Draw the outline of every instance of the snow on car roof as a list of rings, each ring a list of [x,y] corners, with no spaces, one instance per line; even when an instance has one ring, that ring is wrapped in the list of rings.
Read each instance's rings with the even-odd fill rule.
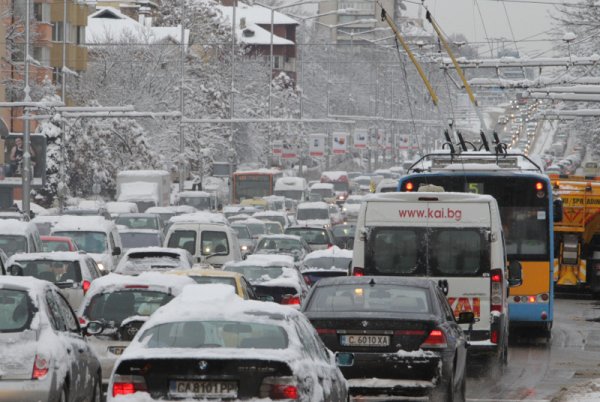
[[[53,224],[59,221],[61,217],[60,215],[37,215],[30,221],[34,223],[51,223]]]
[[[297,293],[301,293],[302,289],[301,285],[298,281],[302,280],[298,274],[298,272],[293,268],[282,267],[282,274],[275,278],[264,281],[258,282],[257,281],[253,282],[253,285],[256,285],[272,287],[290,287],[295,289]]]
[[[12,288],[13,289],[20,289],[27,290],[36,302],[34,294],[39,294],[45,290],[50,284],[49,282],[37,279],[37,278],[26,276],[0,276],[0,289]]]
[[[117,172],[117,177],[122,176],[143,176],[145,177],[149,175],[154,176],[159,175],[164,176],[169,174],[167,171],[163,170],[126,170],[118,173]]]
[[[279,211],[261,211],[253,214],[253,217],[269,217],[274,216],[287,218],[287,213]]]
[[[160,247],[152,246],[154,247],[143,247],[131,248],[126,251],[123,257],[136,253],[159,253],[172,254],[176,254],[185,259],[186,254],[186,250],[178,248],[174,248]]]
[[[156,234],[161,232],[161,230],[157,229],[150,229],[140,228],[136,229],[127,227],[123,225],[117,225],[118,232],[121,234],[131,233],[150,234]]]
[[[112,201],[107,203],[106,202],[106,207],[109,213],[128,213],[132,211],[132,209],[133,209],[137,210],[137,206],[136,204],[132,202],[118,201]]]
[[[201,211],[188,214],[184,214],[172,217],[169,220],[170,223],[200,223],[223,224],[227,225],[228,223],[227,219],[221,214],[208,212],[203,212]]]
[[[248,218],[244,220],[238,221],[235,223],[248,224],[259,224],[263,225],[265,224],[264,221],[252,217],[248,217]]]
[[[178,197],[210,197],[211,195],[210,193],[203,191],[182,191],[177,194]]]
[[[337,181],[341,179],[344,176],[348,177],[346,176],[348,175],[347,171],[324,171],[326,172],[322,172],[321,178],[326,178],[333,181]]]
[[[302,203],[297,206],[297,209],[316,209],[314,208],[323,209],[328,209],[329,207],[327,203],[320,201],[316,202],[306,202]]]
[[[119,201],[135,201],[141,199],[147,199],[149,198],[157,202],[158,202],[158,184],[156,183],[139,181],[140,182],[130,182],[124,183],[120,186]]]
[[[78,260],[86,255],[85,253],[75,252],[65,252],[52,252],[30,253],[17,253],[13,255],[7,260],[6,264],[7,266],[11,265],[15,261],[27,261],[40,260],[63,261],[74,261]]]
[[[246,259],[246,261],[255,263],[259,263],[263,262],[267,265],[279,264],[283,264],[292,267],[294,266],[294,259],[291,255],[277,254],[250,254]],[[279,236],[271,236],[274,237],[281,237]]]
[[[340,249],[337,245],[332,247],[327,249],[321,250],[316,250],[308,254],[304,259],[305,261],[311,259],[330,257],[347,258],[353,258],[353,250]]]
[[[196,283],[193,279],[185,276],[168,275],[156,272],[144,272],[137,276],[124,275],[112,273],[92,281],[90,288],[87,293],[84,301],[80,307],[80,313],[84,311],[86,306],[95,294],[113,292],[128,286],[150,286],[154,288],[165,289],[169,289],[175,295],[180,293],[181,289],[187,285]]]
[[[156,206],[155,207],[151,207],[146,210],[146,213],[176,213],[178,207],[174,206],[164,206],[160,207]]]
[[[332,183],[314,183],[310,188],[310,190],[317,189],[334,189],[334,184]]]
[[[27,235],[27,233],[33,231],[37,231],[37,227],[33,223],[14,219],[4,219],[0,221],[0,234],[5,235]]]
[[[78,231],[101,232],[107,232],[112,230],[114,223],[105,219],[103,216],[77,216],[63,215],[52,229],[52,233],[66,231]]]

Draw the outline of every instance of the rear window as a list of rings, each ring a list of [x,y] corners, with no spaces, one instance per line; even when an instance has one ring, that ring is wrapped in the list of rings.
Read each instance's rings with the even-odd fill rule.
[[[319,257],[317,258],[305,259],[303,264],[304,268],[335,269],[348,269],[352,261],[352,258],[334,257]]]
[[[329,212],[327,208],[305,208],[297,210],[297,217],[296,215],[297,220],[310,220],[329,219]]]
[[[413,228],[409,227],[395,228],[380,228],[371,229],[367,244],[365,263],[367,273],[381,275],[445,276],[478,276],[490,270],[490,246],[486,238],[487,229],[481,228]]]
[[[201,249],[202,255],[221,254],[225,255],[229,254],[229,246],[226,232],[216,231],[203,231],[201,235]]]
[[[0,289],[0,333],[11,332],[20,332],[28,328],[34,314],[33,307],[27,292],[18,290]]]
[[[147,348],[208,348],[215,347],[238,348],[276,349],[285,349],[288,345],[288,339],[286,331],[280,326],[276,325],[230,321],[187,321],[161,324],[146,330],[140,338],[140,342],[145,344]]]
[[[373,286],[368,285],[347,285],[316,287],[310,301],[306,311],[351,312],[368,312],[372,311],[385,312],[430,313],[432,310],[428,291],[422,288],[394,285],[385,285],[377,284]]]
[[[43,251],[47,252],[60,251],[70,251],[68,242],[63,241],[44,240],[42,241]]]
[[[235,289],[236,285],[235,278],[229,277],[223,277],[203,276],[195,275],[193,276],[189,276],[193,279],[199,284],[224,284],[233,286]]]
[[[155,229],[155,230],[159,229],[157,217],[120,217],[114,222],[119,225],[123,225],[129,228],[136,229]]]
[[[32,276],[38,279],[56,283],[72,282],[79,283],[82,279],[80,266],[77,261],[40,260],[29,261],[25,260],[20,261],[15,261],[23,267],[23,272],[24,276]]]
[[[324,229],[316,229],[296,228],[292,228],[285,231],[286,234],[295,235],[302,237],[308,244],[329,244],[329,239],[327,233]]]
[[[26,253],[29,251],[27,245],[27,239],[25,236],[17,235],[0,235],[0,247],[9,257],[17,253]]]
[[[133,316],[149,316],[160,307],[172,300],[173,296],[166,293],[141,289],[127,289],[117,291],[98,294],[93,297],[85,310],[84,315],[91,321],[97,320],[105,322],[113,322],[115,326],[119,326],[124,319]]]
[[[123,233],[120,233],[120,236],[123,248],[127,249],[131,248],[157,246],[156,247],[162,246],[160,236],[158,233],[146,233],[127,232]]]

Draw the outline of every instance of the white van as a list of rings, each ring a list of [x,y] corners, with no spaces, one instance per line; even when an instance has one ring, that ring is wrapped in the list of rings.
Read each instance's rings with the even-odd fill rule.
[[[2,219],[0,222],[0,249],[4,251],[8,257],[9,257],[16,253],[27,253],[42,252],[43,250],[42,244],[37,227],[34,223],[15,219]]]
[[[63,215],[52,229],[51,235],[56,236],[63,236],[70,237],[76,244],[79,250],[88,253],[96,262],[103,274],[109,273],[115,269],[120,258],[122,247],[120,235],[114,222],[107,220],[100,216],[75,216]]]
[[[492,196],[464,193],[425,192],[409,193],[384,193],[367,196],[361,207],[356,227],[352,266],[354,275],[374,275],[428,277],[436,281],[446,293],[455,317],[461,312],[472,311],[477,319],[470,331],[468,325],[464,328],[470,336],[470,356],[479,355],[493,362],[505,363],[507,358],[508,338],[508,315],[506,257],[501,220],[496,200]],[[513,285],[520,285],[520,270],[517,263],[509,267],[514,277]]]
[[[283,177],[276,180],[274,188],[274,195],[281,196],[293,199],[299,202],[303,201],[308,200],[309,188],[306,179],[299,177]]]
[[[240,248],[236,234],[223,215],[209,212],[198,212],[172,217],[169,221],[169,228],[164,242],[164,247],[181,248],[187,250],[194,257],[194,261],[200,263],[208,263],[216,267],[220,267],[227,262],[242,260]]]

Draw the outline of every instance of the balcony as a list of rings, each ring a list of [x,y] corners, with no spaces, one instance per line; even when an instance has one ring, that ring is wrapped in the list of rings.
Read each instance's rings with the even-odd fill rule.
[[[87,26],[87,18],[90,12],[90,7],[84,4],[75,4],[71,2],[67,4],[67,20],[70,24],[80,26]],[[59,22],[63,21],[64,10],[63,9],[63,2],[57,3],[51,3],[51,21],[55,22]]]

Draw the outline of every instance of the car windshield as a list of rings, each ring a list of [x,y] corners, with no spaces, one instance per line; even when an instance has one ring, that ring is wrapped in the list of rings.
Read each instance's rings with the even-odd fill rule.
[[[38,279],[48,281],[53,283],[70,282],[74,282],[78,283],[82,281],[81,270],[78,261],[51,260],[47,259],[42,259],[38,260],[15,260],[23,269],[23,276],[32,276]]]
[[[213,348],[217,347],[234,348],[277,349],[285,349],[288,345],[288,339],[286,331],[280,326],[276,325],[251,322],[227,321],[180,321],[160,324],[146,330],[140,338],[140,342],[148,348]]]
[[[44,240],[42,241],[43,251],[47,252],[60,251],[70,251],[69,246],[69,244],[65,241]]]
[[[199,284],[224,284],[233,286],[235,289],[236,285],[235,278],[230,277],[208,276],[194,275],[190,275],[191,278],[195,280]]]
[[[256,236],[264,234],[266,234],[266,227],[264,224],[260,223],[247,223],[245,224],[251,234],[251,235]]]
[[[347,269],[352,261],[352,258],[342,257],[320,257],[314,258],[306,259],[303,264],[305,268],[311,268],[330,269],[334,268],[341,269]]]
[[[188,205],[194,207],[199,210],[207,210],[211,209],[211,200],[209,196],[201,197],[186,197],[184,196],[179,198],[179,205]]]
[[[157,230],[159,229],[158,225],[158,221],[157,217],[127,217],[119,216],[115,222],[116,224],[125,226],[132,229],[153,229]]]
[[[107,244],[106,239],[106,234],[102,232],[74,231],[62,231],[60,232],[55,232],[53,235],[69,237],[73,240],[79,249],[89,253],[96,253],[100,254],[105,252]]]
[[[297,214],[297,220],[318,220],[329,219],[329,212],[327,208],[301,208],[303,209],[298,209]]]
[[[17,235],[0,235],[0,248],[9,256],[18,253],[24,253],[28,252],[27,245],[27,240],[25,236]]]
[[[300,241],[294,239],[282,238],[264,238],[259,241],[255,251],[264,250],[289,251],[302,249],[302,245]]]
[[[334,236],[339,237],[354,237],[355,230],[355,226],[351,226],[341,225],[339,226],[334,226],[332,229]]]
[[[123,248],[126,249],[138,247],[162,246],[160,235],[157,233],[150,233],[128,232],[121,232],[120,236]]]
[[[293,199],[299,201],[301,201],[303,197],[304,193],[304,191],[300,190],[275,190],[275,195],[282,196]]]
[[[269,234],[281,234],[284,232],[283,231],[279,223],[265,223],[267,230]]]
[[[225,271],[237,272],[245,276],[251,283],[263,282],[278,278],[283,275],[283,268],[275,266],[262,266],[244,265],[242,266],[229,266],[224,268]]]
[[[249,230],[248,229],[245,225],[232,225],[232,227],[236,233],[239,240],[240,239],[251,239],[252,237]]]
[[[327,232],[323,229],[298,228],[293,228],[286,230],[286,234],[296,235],[300,236],[309,244],[329,244],[329,240],[327,234]]]
[[[11,332],[20,332],[28,329],[34,314],[33,306],[27,292],[19,290],[5,289],[0,288],[0,333]]]
[[[335,191],[346,192],[349,190],[349,186],[348,182],[333,182],[334,188]]]
[[[306,311],[333,312],[369,312],[373,311],[395,313],[431,313],[432,309],[428,291],[423,288],[395,285],[379,284],[373,285],[354,285],[349,284],[345,285],[316,287],[310,300]]]
[[[119,326],[124,319],[134,316],[149,316],[160,307],[169,302],[174,296],[167,293],[142,289],[143,285],[138,288],[111,291],[94,295],[85,309],[84,315],[91,321],[113,322],[115,326]]]

